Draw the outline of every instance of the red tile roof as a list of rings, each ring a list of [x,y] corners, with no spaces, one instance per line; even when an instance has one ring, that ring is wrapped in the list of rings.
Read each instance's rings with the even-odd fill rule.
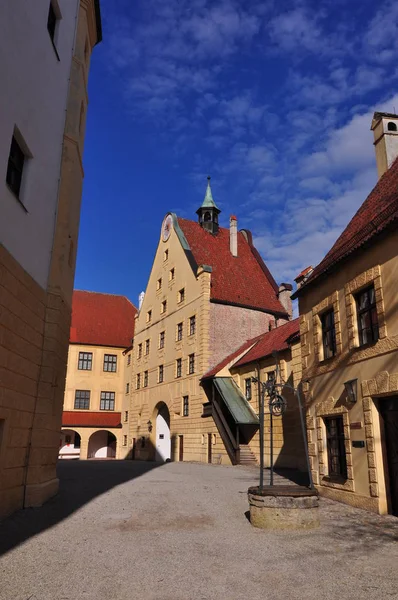
[[[383,231],[398,219],[398,158],[379,180],[374,188],[325,257],[318,265],[305,283],[298,291],[298,295],[318,277],[335,267],[337,263],[361,247]]]
[[[103,427],[118,428],[122,427],[121,422],[121,413],[117,412],[103,411],[99,412],[85,411],[64,411],[62,417],[62,426],[67,427]]]
[[[233,257],[230,251],[230,234],[229,229],[220,227],[218,233],[214,235],[202,228],[199,223],[178,217],[178,223],[189,245],[197,265],[207,265],[212,267],[211,287],[211,300],[223,303],[245,306],[273,313],[286,315],[286,311],[277,298],[278,287],[271,274],[253,245],[250,232],[246,232],[247,239],[242,231],[238,233],[238,257]]]
[[[216,366],[206,373],[202,379],[215,376],[220,370],[226,366],[243,353],[243,355],[238,361],[233,364],[235,368],[271,355],[273,351],[281,351],[287,349],[291,341],[299,339],[299,319],[297,318],[282,325],[268,332],[266,332],[252,339],[247,341],[233,353],[228,356]]]
[[[72,318],[70,332],[70,342],[74,343],[122,347],[129,347],[134,334],[135,315],[138,309],[124,296],[84,291],[74,290],[72,301]]]

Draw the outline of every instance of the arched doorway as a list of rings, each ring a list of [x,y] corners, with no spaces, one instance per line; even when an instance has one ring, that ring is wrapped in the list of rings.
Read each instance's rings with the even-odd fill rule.
[[[100,430],[95,432],[90,436],[88,446],[88,458],[116,458],[116,449],[117,441],[115,435],[111,432],[107,430]]]
[[[167,405],[162,402],[157,405],[155,440],[156,448],[155,461],[164,462],[171,459],[170,419],[170,414]]]
[[[81,437],[79,433],[73,430],[67,429],[61,431],[60,447],[59,452],[59,459],[79,459],[80,457]]]

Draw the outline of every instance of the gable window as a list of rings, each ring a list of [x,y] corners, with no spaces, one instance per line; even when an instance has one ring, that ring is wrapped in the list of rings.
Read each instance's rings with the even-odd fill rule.
[[[169,251],[167,248],[164,252],[164,261],[167,261],[169,256]]]
[[[165,299],[161,304],[161,314],[164,314],[166,312],[167,308],[167,302]]]
[[[100,401],[100,410],[106,410],[113,411],[115,408],[115,393],[113,392],[101,392]]]
[[[161,331],[159,335],[159,349],[163,349],[164,348],[165,340],[165,331]]]
[[[25,155],[13,134],[11,145],[8,161],[7,171],[6,178],[6,182],[14,194],[19,198],[20,191],[25,158]]]
[[[329,476],[347,479],[347,468],[345,447],[343,417],[341,416],[324,418],[326,429],[327,444],[328,466]]]
[[[138,346],[138,358],[139,360],[142,356],[142,348],[143,344],[141,342]]]
[[[247,400],[250,400],[252,397],[252,383],[251,378],[246,378],[245,381],[245,395]]]
[[[389,121],[391,122],[388,122],[387,129],[389,131],[397,131],[397,125],[393,122]]]
[[[178,323],[177,328],[177,341],[181,341],[183,336],[183,323],[181,322],[182,323]]]
[[[143,387],[147,387],[148,385],[148,371],[144,371],[144,376]]]
[[[139,372],[136,376],[136,388],[137,390],[140,389],[141,380],[141,376]]]
[[[90,391],[88,390],[76,390],[75,393],[74,409],[87,410],[89,410],[90,400]]]
[[[79,352],[78,369],[81,370],[92,370],[92,353],[90,352]]]
[[[157,281],[157,290],[160,290],[162,287],[162,278],[159,278]]]
[[[150,339],[147,339],[145,342],[145,355],[148,355],[150,351]]]
[[[184,417],[188,417],[189,415],[189,396],[183,396],[183,415]]]
[[[326,359],[333,357],[336,353],[336,336],[334,315],[334,311],[335,310],[331,309],[321,315],[322,336],[323,348],[323,358]]]
[[[185,298],[185,289],[183,288],[179,291],[178,296],[178,301],[179,303],[184,302]]]
[[[127,366],[130,366],[131,362],[131,353],[127,355]],[[141,353],[142,351],[142,346],[141,348]]]
[[[126,383],[126,394],[129,394],[129,383]]]
[[[376,342],[379,338],[379,329],[374,286],[373,285],[363,290],[355,296],[357,312],[358,324],[359,346]]]
[[[152,316],[152,310],[149,310],[147,313],[147,317],[146,319],[148,323],[151,322]]]
[[[195,371],[195,354],[190,354],[189,357],[189,374],[193,374]]]
[[[164,366],[162,365],[161,364],[158,368],[158,383],[162,383],[164,379]]]
[[[180,358],[179,357],[176,361],[176,377],[178,378],[182,376],[182,359]]]
[[[104,360],[103,371],[108,372],[116,372],[117,364],[117,355],[105,354],[104,356]]]
[[[189,335],[194,335],[196,331],[196,316],[191,316],[189,320]]]
[[[174,280],[175,276],[175,270],[173,267],[169,272],[169,279],[170,281]]]

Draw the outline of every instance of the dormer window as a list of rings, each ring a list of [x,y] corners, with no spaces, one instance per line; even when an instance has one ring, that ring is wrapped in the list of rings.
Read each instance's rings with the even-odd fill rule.
[[[397,127],[396,123],[390,121],[387,125],[387,130],[390,131],[397,131]]]

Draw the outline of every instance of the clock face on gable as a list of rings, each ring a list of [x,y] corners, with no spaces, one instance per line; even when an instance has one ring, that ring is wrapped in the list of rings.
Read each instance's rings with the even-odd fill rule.
[[[173,220],[171,215],[170,214],[165,217],[165,218],[162,225],[162,239],[164,242],[167,241],[170,235],[173,225]]]

